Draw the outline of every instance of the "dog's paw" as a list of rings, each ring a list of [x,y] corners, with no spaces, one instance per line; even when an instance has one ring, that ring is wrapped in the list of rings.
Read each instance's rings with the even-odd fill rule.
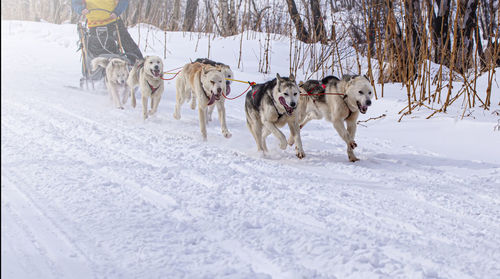
[[[355,149],[357,146],[356,142],[352,141],[348,144],[348,145],[350,149]]]
[[[288,145],[293,146],[295,142],[295,141],[294,137],[290,137],[288,140]]]
[[[122,106],[118,106],[117,109],[124,110],[124,107]]]
[[[174,119],[179,120],[180,120],[181,116],[179,113],[174,112],[173,115]]]
[[[349,160],[352,162],[360,161],[359,160],[357,157],[353,155],[354,156],[349,156]]]
[[[305,152],[302,150],[298,150],[300,149],[296,148],[296,156],[300,159],[301,159],[305,157]]]
[[[232,134],[227,130],[223,130],[222,133],[225,138],[231,138]]]

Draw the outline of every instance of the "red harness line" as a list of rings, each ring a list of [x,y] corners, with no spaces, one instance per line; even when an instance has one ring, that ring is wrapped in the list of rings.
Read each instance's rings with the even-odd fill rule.
[[[176,78],[176,76],[182,71],[179,71],[176,73],[175,74],[172,78],[165,78],[161,77],[162,80],[171,80]],[[173,74],[175,73],[170,73]]]
[[[171,72],[177,70],[184,68],[182,67],[184,66],[180,67],[166,71],[166,72],[163,73],[166,74],[173,74],[175,75],[171,78],[166,79],[166,78],[161,77],[161,79],[166,80],[171,80],[175,78],[176,78],[176,76],[182,71],[180,71],[173,73]]]
[[[240,97],[248,91],[252,86],[256,84],[255,82],[247,82],[249,83],[249,87],[243,92],[239,95],[235,97],[227,97],[224,93],[223,91],[222,94],[224,97],[225,98],[229,100],[233,100],[238,98]],[[255,93],[252,94],[255,95]]]

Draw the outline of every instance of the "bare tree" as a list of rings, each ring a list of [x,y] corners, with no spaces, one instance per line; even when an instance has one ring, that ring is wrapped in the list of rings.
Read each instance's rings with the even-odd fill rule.
[[[449,63],[450,43],[450,30],[449,23],[448,19],[450,18],[450,4],[451,0],[427,0],[427,5],[431,19],[432,38],[434,53],[433,58],[435,63],[443,64],[447,65]]]
[[[457,68],[460,72],[464,72],[473,65],[472,59],[471,59],[474,46],[473,32],[477,26],[477,14],[478,0],[460,0],[456,2],[458,5],[457,10],[459,22],[457,26],[459,30],[457,30],[457,39],[458,55],[456,60]]]
[[[327,37],[323,19],[320,8],[320,4],[318,0],[312,0],[310,1],[312,16],[313,17],[314,31],[315,41],[321,41],[322,43],[326,43],[327,39]]]
[[[181,5],[180,0],[174,0],[173,6],[173,10],[172,14],[168,27],[168,29],[173,31],[177,31],[179,27],[180,13]]]
[[[307,31],[299,14],[294,0],[286,0],[287,2],[288,10],[292,20],[293,21],[296,28],[297,37],[300,41],[307,42],[309,41],[309,34]]]
[[[198,0],[188,0],[186,4],[183,26],[183,31],[193,31],[194,23],[196,19],[197,12],[198,6]]]

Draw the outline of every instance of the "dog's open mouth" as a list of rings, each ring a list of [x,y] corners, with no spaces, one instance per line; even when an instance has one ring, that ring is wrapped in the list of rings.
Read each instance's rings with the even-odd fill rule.
[[[291,108],[286,102],[284,97],[279,97],[279,101],[283,106],[285,109],[287,114],[290,115],[293,113],[294,108]]]
[[[226,84],[226,96],[228,96],[230,94],[231,90],[230,84]]]
[[[358,101],[357,100],[357,104],[359,111],[363,114],[365,114],[367,112],[368,106],[364,105],[360,105],[362,104]]]
[[[216,101],[220,100],[221,94],[216,94],[212,93],[211,97],[207,105],[211,105]]]
[[[157,78],[161,76],[161,71],[158,69],[154,69],[156,70],[151,70],[152,75]]]

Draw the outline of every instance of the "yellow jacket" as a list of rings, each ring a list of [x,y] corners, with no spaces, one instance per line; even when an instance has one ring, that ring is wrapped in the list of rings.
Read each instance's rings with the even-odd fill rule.
[[[88,27],[93,27],[106,25],[113,22],[117,20],[110,18],[110,15],[117,5],[118,1],[116,0],[85,0],[86,8],[90,11],[86,16],[88,23]],[[102,9],[108,11],[96,10],[92,9]]]

